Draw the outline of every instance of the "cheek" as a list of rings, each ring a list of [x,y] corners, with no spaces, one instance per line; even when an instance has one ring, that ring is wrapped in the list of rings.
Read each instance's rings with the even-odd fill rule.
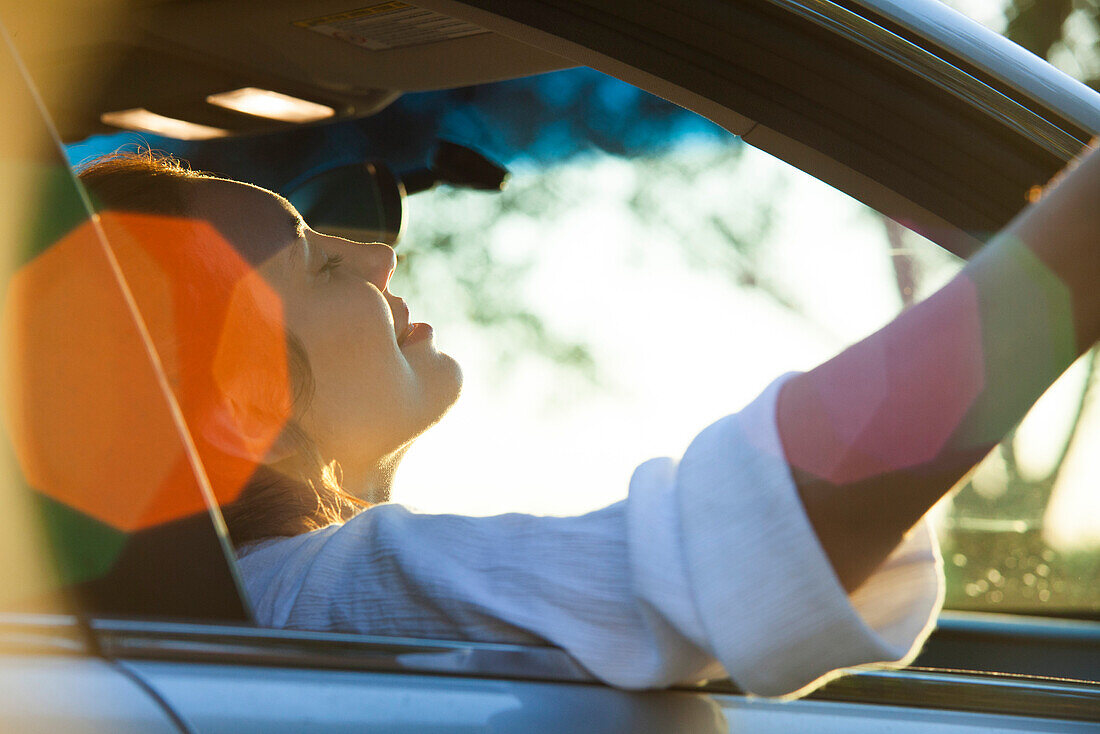
[[[314,329],[309,335],[299,334],[312,368],[315,386],[313,406],[319,422],[331,425],[332,430],[352,430],[359,426],[369,425],[380,426],[387,423],[398,422],[405,405],[409,403],[412,384],[409,367],[393,342],[389,324],[379,319],[357,323],[328,321],[322,328]]]
[[[393,359],[396,346],[393,342],[393,327],[388,308],[381,297],[369,298],[370,294],[337,292],[318,295],[300,294],[294,299],[287,299],[287,317],[288,329],[298,336],[305,347],[318,376],[323,372],[329,377],[338,377],[342,372],[353,373],[360,372],[369,365],[379,364]]]
[[[386,443],[391,435],[408,431],[418,402],[416,374],[396,345],[389,308],[380,294],[351,289],[331,293],[293,292],[285,297],[287,327],[303,346],[313,376],[314,394],[302,420],[314,437],[334,450],[344,446],[364,446]]]
[[[400,358],[381,335],[365,329],[314,335],[313,339],[303,338],[303,342],[313,370],[317,394],[342,395],[346,401],[367,397],[378,400],[379,394],[396,386],[402,375],[402,366],[397,362]]]

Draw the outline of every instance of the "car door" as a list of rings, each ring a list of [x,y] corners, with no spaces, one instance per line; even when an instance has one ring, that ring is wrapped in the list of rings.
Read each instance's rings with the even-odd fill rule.
[[[145,593],[118,578],[120,596],[84,595],[80,587],[100,577],[119,551],[119,531],[103,527],[50,494],[61,485],[42,480],[50,468],[35,455],[34,441],[46,430],[59,427],[24,421],[18,413],[42,397],[12,387],[35,381],[31,374],[47,365],[34,359],[36,336],[25,318],[26,279],[57,243],[90,226],[91,218],[37,98],[5,31],[0,50],[0,86],[8,113],[0,156],[0,185],[5,201],[3,262],[4,306],[4,370],[3,473],[3,600],[0,604],[0,718],[5,728],[21,731],[142,732],[179,732],[179,720],[143,683],[120,666],[95,654],[96,642],[88,624],[88,616]]]

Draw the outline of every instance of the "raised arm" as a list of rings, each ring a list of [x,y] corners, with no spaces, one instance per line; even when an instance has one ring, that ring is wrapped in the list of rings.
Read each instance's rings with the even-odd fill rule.
[[[817,368],[786,383],[779,397],[778,420],[783,446],[810,521],[842,584],[850,591],[864,582],[920,517],[999,441],[1075,358],[1100,337],[1100,154],[1094,149],[1057,177],[1040,200],[1022,212],[946,286],[872,335]]]

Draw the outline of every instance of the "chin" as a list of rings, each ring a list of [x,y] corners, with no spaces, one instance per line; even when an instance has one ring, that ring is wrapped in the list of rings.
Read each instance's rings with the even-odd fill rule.
[[[449,355],[440,352],[440,383],[438,387],[438,416],[433,423],[438,421],[457,401],[461,393],[463,381],[463,376],[461,368],[457,361]]]
[[[461,368],[455,359],[446,353],[434,351],[429,358],[420,360],[416,363],[409,362],[416,372],[416,386],[417,394],[412,403],[416,407],[409,415],[416,425],[415,433],[418,435],[441,419],[456,402],[461,391],[463,378]]]

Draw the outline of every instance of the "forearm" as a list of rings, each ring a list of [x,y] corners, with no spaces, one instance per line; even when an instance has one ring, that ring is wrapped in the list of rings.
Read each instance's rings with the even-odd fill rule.
[[[1100,157],[1092,154],[1009,225],[952,282],[881,330],[814,370],[791,380],[780,394],[778,413],[780,435],[808,516],[843,585],[851,591],[864,581],[919,519],[960,477],[989,451],[1072,361],[1100,335],[1100,267]]]

